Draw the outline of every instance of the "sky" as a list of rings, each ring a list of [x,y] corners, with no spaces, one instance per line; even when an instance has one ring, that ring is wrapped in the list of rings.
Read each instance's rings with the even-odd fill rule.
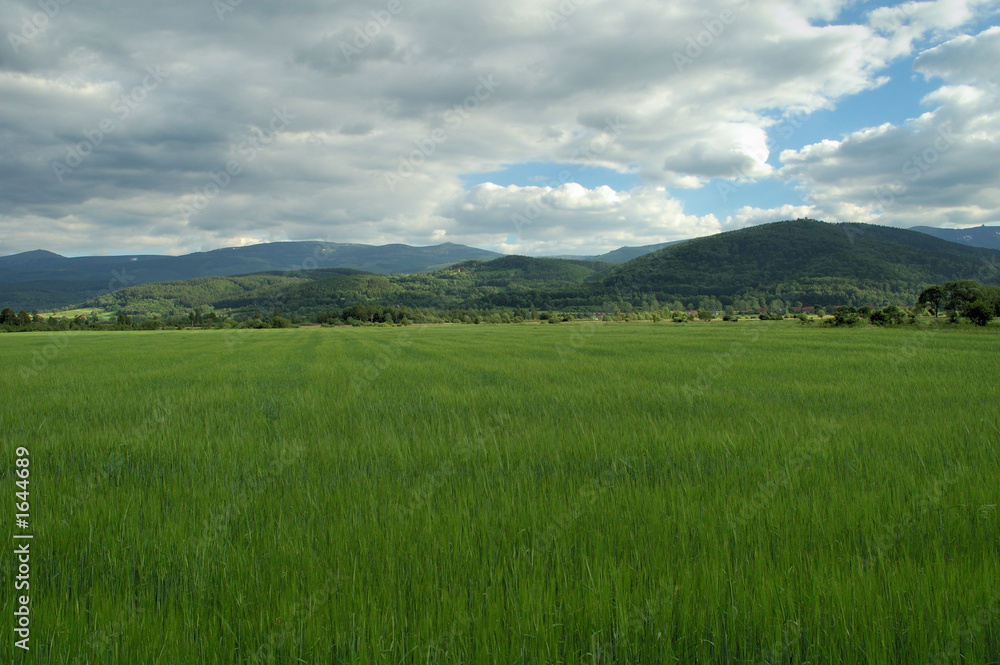
[[[589,254],[710,234],[797,217],[889,225],[963,227],[1000,221],[1000,0],[930,0],[891,5],[841,0],[697,0],[511,0],[499,2],[184,0],[3,0],[0,17],[0,256],[41,248],[68,256],[96,254],[175,254],[283,240],[425,245],[451,242],[525,255]]]

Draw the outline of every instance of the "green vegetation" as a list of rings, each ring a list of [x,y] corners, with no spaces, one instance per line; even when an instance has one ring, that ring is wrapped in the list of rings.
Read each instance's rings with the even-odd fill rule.
[[[1000,660],[1000,518],[997,510],[1000,430],[995,415],[997,329],[924,322],[915,326],[838,329],[778,322],[523,325],[9,335],[3,338],[8,373],[0,388],[1,485],[14,500],[14,448],[30,448],[32,652],[26,662],[49,663],[840,663],[994,663]],[[13,617],[15,557],[6,556],[2,613]],[[21,662],[9,636],[0,645],[0,661]]]
[[[672,311],[708,311],[717,317],[730,307],[732,314],[792,314],[808,308],[911,306],[930,284],[1000,283],[1000,252],[954,244],[921,233],[862,224],[828,224],[808,219],[764,225],[673,244],[620,265],[594,261],[507,256],[488,261],[472,260],[424,272],[381,274],[328,266],[339,260],[316,243],[280,243],[287,259],[298,245],[318,246],[295,270],[236,277],[218,277],[140,284],[122,279],[93,299],[72,301],[83,309],[136,318],[177,319],[196,309],[239,320],[279,308],[292,321],[335,321],[349,308],[359,306],[389,309],[415,322],[458,321],[523,316],[523,311],[538,310],[583,317],[653,312],[660,318]],[[199,270],[223,275],[251,260],[263,262],[265,257],[251,256],[250,248],[204,253]],[[406,258],[405,246],[388,246],[363,266],[386,267],[398,251]],[[422,254],[406,260],[458,257],[459,246],[440,246],[448,250],[439,256]],[[148,277],[155,262],[151,259],[130,269]],[[40,295],[23,309],[46,308],[51,299]],[[16,290],[1,305],[20,309]],[[277,249],[268,246],[254,251],[273,253]],[[231,255],[244,262],[226,262]]]
[[[652,293],[660,302],[714,296],[739,310],[766,305],[773,298],[825,306],[850,305],[910,305],[927,284],[974,277],[982,281],[999,281],[1000,273],[997,269],[999,252],[944,242],[922,233],[864,224],[829,224],[813,220],[803,219],[757,226],[682,243],[638,258],[615,269],[603,280],[607,288],[624,293]]]
[[[973,280],[961,280],[941,285],[933,285],[927,288],[919,295],[917,303],[930,309],[936,319],[942,306],[950,312],[952,321],[960,314],[977,325],[985,326],[996,316],[1000,316],[1000,287],[981,284]]]
[[[427,247],[413,247],[400,244],[381,246],[319,242],[274,242],[235,248],[227,248],[178,256],[100,256],[67,258],[44,250],[0,257],[0,285],[6,305],[16,308],[57,308],[79,303],[124,287],[157,282],[178,281],[213,276],[230,276],[272,271],[283,271],[295,274],[317,268],[359,270],[375,273],[407,273],[438,269],[463,260],[498,258],[498,253],[449,243]]]

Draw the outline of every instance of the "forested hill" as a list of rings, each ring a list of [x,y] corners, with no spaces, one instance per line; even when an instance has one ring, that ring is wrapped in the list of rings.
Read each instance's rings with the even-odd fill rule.
[[[914,231],[863,224],[832,224],[806,219],[767,224],[689,241],[642,256],[614,269],[602,282],[613,293],[649,292],[661,299],[684,299],[710,294],[723,300],[776,297],[812,304],[823,304],[912,299],[923,286],[967,277],[996,284],[1000,276],[1000,252],[954,244]]]
[[[177,316],[197,308],[237,316],[280,309],[287,315],[307,320],[355,306],[405,307],[432,310],[497,310],[527,309],[587,313],[662,309],[706,309],[717,311],[729,305],[739,311],[796,306],[912,304],[926,286],[967,278],[990,284],[1000,284],[1000,251],[962,246],[914,231],[860,224],[834,224],[802,219],[753,227],[675,244],[617,266],[597,261],[507,256],[487,261],[469,260],[427,272],[388,275],[341,268],[283,271],[135,285],[74,304],[131,316]]]
[[[126,288],[86,305],[126,314],[171,316],[199,307],[243,314],[280,308],[285,314],[307,319],[355,306],[407,307],[440,310],[536,309],[595,313],[660,308],[754,309],[774,306],[774,301],[815,306],[912,304],[924,287],[964,278],[1000,284],[1000,252],[961,246],[911,231],[860,224],[829,224],[812,220],[796,220],[759,226],[677,244],[617,266],[602,262],[508,256],[489,261],[465,261],[441,270],[413,274],[379,275],[348,270],[312,270],[291,275],[278,273],[155,284]]]

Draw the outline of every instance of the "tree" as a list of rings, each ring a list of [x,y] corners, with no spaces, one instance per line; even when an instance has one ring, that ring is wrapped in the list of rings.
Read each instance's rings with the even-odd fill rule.
[[[962,314],[973,323],[979,326],[986,326],[993,318],[993,306],[984,300],[977,300],[966,306]]]
[[[0,312],[0,325],[9,326],[13,326],[17,325],[17,316],[11,308],[7,307]]]
[[[921,292],[918,298],[917,304],[930,306],[933,309],[934,317],[937,318],[942,301],[945,299],[945,294],[940,286],[935,285],[927,288]]]
[[[973,280],[957,280],[959,281],[949,282],[941,286],[945,301],[944,307],[949,310],[962,311],[967,304],[983,298],[982,285]]]
[[[708,321],[712,320],[713,316],[711,312],[706,309],[700,309],[698,312],[698,318],[704,321]]]
[[[889,317],[884,311],[876,310],[871,312],[868,318],[870,322],[874,325],[879,326],[883,326],[887,325],[890,321]]]

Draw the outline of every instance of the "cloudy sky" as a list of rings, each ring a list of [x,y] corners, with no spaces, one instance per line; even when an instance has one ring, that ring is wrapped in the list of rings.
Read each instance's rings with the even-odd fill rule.
[[[511,0],[500,2],[261,0],[3,0],[0,14],[0,255],[41,248],[65,254],[180,253],[267,241],[316,239],[339,242],[431,244],[448,241],[526,255],[583,254],[703,235],[788,218],[960,227],[1000,221],[1000,0],[930,0],[885,6],[870,2],[739,0]]]

